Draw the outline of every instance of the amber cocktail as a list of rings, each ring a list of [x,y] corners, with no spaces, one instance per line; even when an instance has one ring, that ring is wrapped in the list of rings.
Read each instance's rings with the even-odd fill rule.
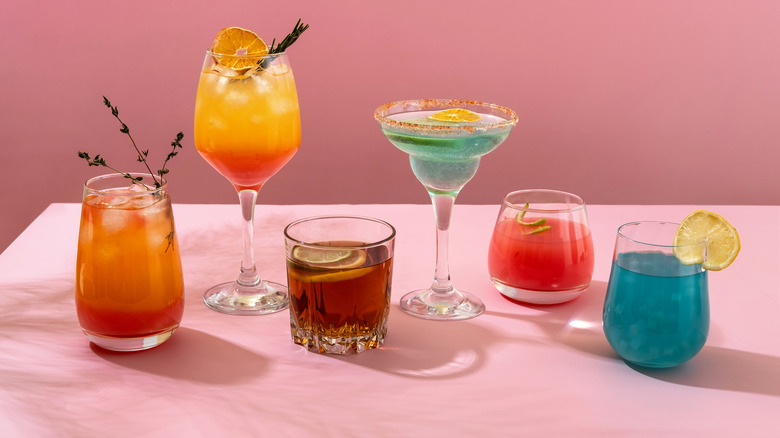
[[[331,216],[303,219],[292,223],[285,230],[288,281],[290,296],[291,333],[294,342],[316,352],[343,354],[377,348],[383,344],[386,332],[387,317],[389,313],[395,229],[390,225],[374,218]]]
[[[123,351],[142,350],[156,346],[168,339],[178,327],[182,317],[184,305],[182,269],[170,200],[165,182],[158,188],[140,183],[132,183],[118,173],[93,178],[87,182],[84,189],[77,256],[75,298],[77,313],[81,327],[92,342],[104,348]],[[152,181],[151,175],[146,175],[143,181]]]

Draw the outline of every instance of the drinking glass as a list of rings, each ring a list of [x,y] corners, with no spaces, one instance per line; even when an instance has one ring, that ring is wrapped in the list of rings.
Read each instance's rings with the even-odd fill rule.
[[[260,188],[290,160],[300,146],[300,121],[298,100],[292,69],[285,53],[262,56],[244,55],[216,55],[207,51],[199,82],[196,101],[194,135],[196,147],[203,158],[232,183],[238,194],[243,220],[243,252],[238,278],[234,281],[216,285],[205,292],[203,299],[208,307],[227,314],[254,315],[277,312],[286,308],[289,302],[286,287],[282,284],[261,280],[256,268],[253,245],[253,222],[256,199]],[[251,66],[237,70],[225,67],[227,65]]]
[[[176,331],[182,318],[184,305],[182,268],[170,199],[165,181],[156,188],[150,174],[130,174],[142,178],[141,183],[132,183],[121,174],[109,174],[90,179],[84,184],[76,267],[75,303],[80,326],[90,341],[105,349],[120,351],[136,351],[154,347],[165,341]]]
[[[298,220],[288,225],[284,230],[287,261],[287,275],[290,294],[290,321],[293,341],[313,351],[338,354],[357,353],[379,347],[384,343],[390,303],[395,230],[389,223],[373,218],[354,216],[322,216]]]
[[[538,189],[513,191],[505,196],[493,231],[488,254],[488,267],[491,278],[496,288],[506,297],[522,302],[536,304],[552,304],[566,302],[579,296],[589,288],[594,266],[594,250],[584,201],[579,196],[562,191]]]
[[[653,221],[627,223],[618,229],[612,265],[603,312],[603,328],[609,344],[624,360],[640,366],[659,368],[677,366],[694,357],[705,344],[709,328],[708,276],[701,264],[684,265],[674,255],[673,239],[679,224]],[[706,243],[702,242],[692,245],[691,249],[706,255]]]
[[[375,111],[374,116],[387,139],[396,147],[409,155],[413,172],[429,193],[433,204],[436,227],[436,265],[433,283],[430,288],[409,292],[401,298],[400,307],[408,313],[422,318],[436,320],[456,320],[476,317],[484,311],[484,305],[479,298],[471,294],[454,288],[450,276],[448,258],[448,233],[453,205],[459,192],[476,173],[482,156],[497,148],[507,137],[519,118],[510,108],[481,102],[458,100],[423,99],[392,102],[379,106]],[[428,118],[431,114],[444,110],[457,108],[464,109],[480,115],[480,120],[473,122],[440,122]]]

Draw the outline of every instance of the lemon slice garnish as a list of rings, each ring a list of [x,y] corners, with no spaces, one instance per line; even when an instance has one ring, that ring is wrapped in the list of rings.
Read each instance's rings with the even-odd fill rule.
[[[705,210],[697,210],[687,216],[678,227],[674,237],[674,254],[682,264],[690,265],[702,263],[704,269],[715,271],[721,270],[729,266],[736,258],[741,248],[739,236],[736,229],[721,216]],[[706,260],[697,243],[705,242],[706,248]]]
[[[218,63],[234,70],[244,70],[252,67],[256,64],[256,60],[240,57],[244,55],[260,56],[267,55],[269,50],[266,44],[258,35],[251,31],[240,27],[229,27],[221,30],[216,37],[211,49],[215,58]]]
[[[481,115],[465,109],[459,108],[454,108],[437,112],[429,116],[430,119],[447,122],[475,122],[481,120]]]
[[[301,246],[297,246],[293,248],[292,257],[298,261],[309,266],[331,269],[350,269],[358,267],[365,263],[366,258],[366,254],[365,250],[357,249],[347,249],[335,248],[331,249],[313,248]]]

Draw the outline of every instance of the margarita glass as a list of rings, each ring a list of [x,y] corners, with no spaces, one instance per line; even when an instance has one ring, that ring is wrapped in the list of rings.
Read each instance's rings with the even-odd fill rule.
[[[261,187],[288,162],[297,151],[300,144],[300,120],[298,99],[291,66],[284,52],[271,55],[233,55],[215,54],[208,50],[201,73],[196,100],[194,135],[196,147],[205,160],[232,183],[238,193],[244,223],[243,232],[243,255],[238,280],[217,285],[206,291],[203,299],[207,306],[222,313],[248,315],[272,313],[285,309],[289,303],[287,287],[281,284],[261,280],[256,269],[253,248],[253,219],[257,194]],[[240,69],[225,67],[238,65],[246,67]]]
[[[510,108],[475,101],[423,99],[392,102],[382,105],[375,110],[374,116],[387,139],[396,147],[409,155],[413,172],[429,193],[433,205],[436,224],[436,265],[434,279],[430,288],[409,292],[401,298],[401,308],[408,313],[425,319],[442,320],[452,320],[472,318],[484,312],[484,303],[474,295],[454,289],[450,276],[448,258],[448,232],[452,210],[456,197],[465,184],[476,174],[481,157],[498,147],[507,137],[519,118]],[[463,111],[476,121],[444,121],[434,120],[430,116],[445,110]]]

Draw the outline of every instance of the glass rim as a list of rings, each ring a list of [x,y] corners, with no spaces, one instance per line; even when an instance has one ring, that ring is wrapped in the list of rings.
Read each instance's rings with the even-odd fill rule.
[[[100,175],[90,178],[83,185],[84,189],[92,193],[99,194],[102,196],[121,196],[146,195],[165,191],[169,182],[160,176],[142,172],[129,172],[127,173],[112,173]],[[126,193],[108,191],[130,187],[133,183],[124,175],[129,175],[133,177],[152,177],[154,182],[158,177],[162,181],[159,187],[142,182],[140,183],[148,189],[142,192],[136,192]],[[123,185],[118,184],[113,187],[99,188],[92,187],[95,183],[119,178],[127,184]]]
[[[327,249],[365,249],[381,245],[393,240],[396,235],[396,229],[389,223],[383,220],[373,217],[357,215],[321,215],[308,217],[298,219],[290,223],[284,228],[283,232],[284,238],[297,245],[301,245],[314,248]],[[388,236],[382,239],[360,245],[340,246],[336,247],[329,245],[322,245],[312,242],[308,242],[295,238],[290,235],[290,229],[295,226],[305,222],[310,222],[330,219],[353,219],[380,224],[388,227],[390,232]]]
[[[217,57],[224,57],[234,59],[254,59],[273,58],[280,57],[287,54],[286,51],[269,54],[262,55],[256,54],[227,54],[215,53],[210,49],[206,49],[206,56]]]
[[[617,232],[620,237],[642,245],[659,248],[677,248],[692,247],[704,245],[706,246],[706,240],[686,245],[663,244],[646,242],[632,237],[630,237],[623,233],[623,228],[631,226],[636,226],[644,224],[671,225],[678,227],[680,224],[676,222],[666,221],[661,221],[645,220],[643,221],[634,221],[625,223],[618,228]]]
[[[510,108],[494,104],[479,101],[456,99],[409,99],[395,101],[383,104],[377,107],[374,112],[374,119],[381,124],[400,129],[415,131],[424,131],[445,133],[450,132],[465,132],[472,133],[476,131],[485,131],[512,127],[516,125],[519,119],[516,113]],[[479,125],[466,124],[453,126],[445,125],[425,125],[389,119],[389,115],[403,112],[464,107],[466,106],[486,108],[500,112],[508,117],[502,122]],[[403,108],[412,106],[416,108],[391,113],[392,108],[399,107]]]
[[[564,191],[552,189],[522,189],[507,193],[504,197],[503,203],[508,206],[515,209],[528,212],[545,213],[567,213],[585,209],[586,205],[583,199],[578,195]],[[575,203],[570,208],[541,208],[527,207],[508,201],[509,197],[520,193],[543,193],[570,196]]]

